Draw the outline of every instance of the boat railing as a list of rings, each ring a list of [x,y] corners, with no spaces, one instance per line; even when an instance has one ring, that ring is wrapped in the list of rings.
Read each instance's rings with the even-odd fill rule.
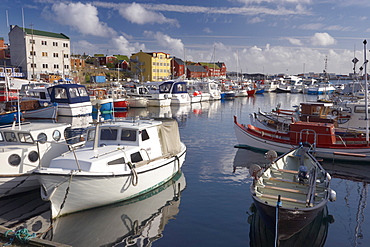
[[[310,172],[309,181],[309,190],[307,194],[306,205],[308,207],[312,207],[314,206],[314,202],[316,190],[316,177],[317,175],[316,168],[312,168]]]
[[[317,138],[317,134],[314,130],[310,129],[302,129],[299,134],[299,139],[300,143],[306,143],[308,139],[308,138],[310,135],[310,133],[313,133],[313,137],[314,139],[313,143],[310,143],[314,152],[316,149]],[[304,136],[303,138],[304,133],[306,136],[305,140],[303,140]]]

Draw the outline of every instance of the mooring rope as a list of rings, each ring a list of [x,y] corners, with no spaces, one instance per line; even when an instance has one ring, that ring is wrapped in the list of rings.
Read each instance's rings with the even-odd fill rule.
[[[14,232],[13,230],[9,230],[5,232],[5,237],[7,238],[9,233],[15,233],[11,236],[9,236],[10,238],[9,242],[4,245],[5,246],[7,246],[12,245],[14,240],[16,239],[17,240],[22,244],[27,244],[31,238],[37,237],[35,233],[31,234],[29,234],[28,229],[24,228],[23,228]]]

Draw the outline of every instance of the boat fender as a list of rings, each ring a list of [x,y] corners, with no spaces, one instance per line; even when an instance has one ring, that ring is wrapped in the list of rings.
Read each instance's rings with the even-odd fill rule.
[[[337,116],[338,115],[338,111],[336,110],[332,110],[331,114],[334,116]]]
[[[255,180],[259,180],[258,179],[262,174],[263,173],[262,169],[259,165],[255,164],[252,164],[249,169],[249,174],[254,177]]]
[[[332,202],[336,201],[336,192],[334,190],[330,189],[329,194],[329,200]]]
[[[277,158],[278,156],[276,152],[277,151],[271,150],[269,150],[269,151],[265,153],[265,159],[269,160],[272,164],[273,160]]]

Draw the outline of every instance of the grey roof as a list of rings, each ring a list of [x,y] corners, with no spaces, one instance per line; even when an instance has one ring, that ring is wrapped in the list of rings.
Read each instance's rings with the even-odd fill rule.
[[[188,66],[186,67],[189,71],[194,72],[207,72],[205,68],[201,66],[190,65],[186,65]]]

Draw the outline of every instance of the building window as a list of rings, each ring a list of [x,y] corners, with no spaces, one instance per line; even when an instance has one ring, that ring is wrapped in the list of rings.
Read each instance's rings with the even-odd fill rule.
[[[34,63],[29,64],[31,65],[31,68],[36,68],[36,64]]]
[[[58,42],[53,42],[53,46],[58,46]]]
[[[47,41],[41,41],[42,46],[43,45],[47,45]]]
[[[64,58],[68,58],[68,54],[64,54]]]
[[[63,47],[68,47],[68,43],[63,43]]]
[[[58,53],[53,53],[53,57],[58,57]]]
[[[36,56],[36,51],[30,51],[30,56]]]
[[[46,52],[42,52],[42,56],[45,57],[49,56],[48,55],[48,53]]]
[[[64,67],[65,69],[69,69],[69,65],[65,65]]]
[[[30,39],[30,44],[35,44],[35,40],[34,39]]]
[[[58,64],[54,64],[54,69],[59,69],[59,65]]]
[[[48,64],[43,64],[43,68],[48,68]]]

